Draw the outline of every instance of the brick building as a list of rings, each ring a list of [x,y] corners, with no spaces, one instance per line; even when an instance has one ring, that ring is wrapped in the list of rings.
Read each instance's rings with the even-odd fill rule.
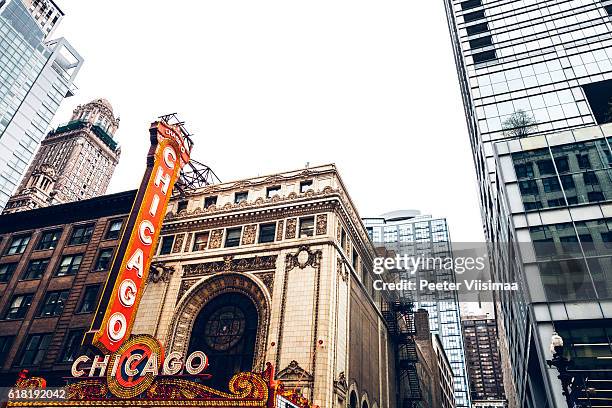
[[[429,314],[426,309],[419,309],[415,313],[416,336],[415,336],[418,359],[419,363],[417,364],[419,381],[422,397],[419,407],[426,408],[455,408],[454,387],[453,371],[445,352],[439,334],[431,334]]]
[[[71,363],[79,348],[84,331],[88,330],[120,236],[123,221],[131,209],[135,196],[135,190],[91,199],[0,216],[0,385],[13,385],[16,373],[26,367],[32,374],[43,373],[50,385],[63,383],[61,378],[69,375]]]

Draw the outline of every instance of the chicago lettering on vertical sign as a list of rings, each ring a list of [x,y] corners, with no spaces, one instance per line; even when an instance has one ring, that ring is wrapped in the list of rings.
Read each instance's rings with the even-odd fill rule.
[[[172,190],[181,170],[189,162],[191,145],[179,126],[168,124],[162,121],[151,123],[150,132],[151,145],[147,158],[147,168],[114,259],[104,292],[90,331],[84,342],[89,344],[88,337],[94,346],[106,352],[115,352],[129,336],[148,274],[151,260],[160,231]]]

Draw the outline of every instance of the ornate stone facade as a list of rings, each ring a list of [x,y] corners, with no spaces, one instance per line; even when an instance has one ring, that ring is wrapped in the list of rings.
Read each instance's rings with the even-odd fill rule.
[[[197,252],[184,245],[181,252],[158,256],[157,260],[176,267],[162,295],[150,285],[145,291],[136,321],[139,332],[155,333],[168,349],[184,353],[188,350],[190,339],[206,336],[195,323],[207,306],[225,294],[232,293],[247,297],[256,309],[258,322],[252,368],[261,369],[266,362],[271,362],[286,385],[300,389],[302,394],[321,407],[346,407],[348,387],[377,407],[395,407],[394,368],[389,364],[392,347],[388,344],[380,305],[381,299],[363,284],[344,251],[338,251],[342,229],[365,266],[362,273],[371,273],[374,250],[334,166],[321,167],[207,187],[190,195],[187,208],[177,214],[177,203],[171,201],[162,232],[162,236],[185,235],[184,242],[208,242]],[[275,224],[275,233],[262,241],[257,235],[262,224]],[[266,187],[280,185],[281,189],[270,198],[266,198]],[[216,204],[204,208],[205,197],[215,196]],[[248,192],[246,200],[236,203],[236,192]],[[302,227],[302,219],[313,219],[315,226]],[[240,227],[241,235],[236,242],[235,227]],[[167,299],[160,309],[160,297]]]

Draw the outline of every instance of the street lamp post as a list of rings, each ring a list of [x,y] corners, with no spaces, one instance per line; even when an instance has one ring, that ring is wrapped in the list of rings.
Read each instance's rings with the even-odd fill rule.
[[[568,408],[574,408],[571,398],[571,385],[573,377],[568,371],[568,367],[570,366],[571,362],[563,356],[563,338],[554,332],[551,339],[550,350],[552,354],[552,359],[546,361],[549,367],[555,367],[559,373],[558,378],[561,382],[564,397],[565,397]]]

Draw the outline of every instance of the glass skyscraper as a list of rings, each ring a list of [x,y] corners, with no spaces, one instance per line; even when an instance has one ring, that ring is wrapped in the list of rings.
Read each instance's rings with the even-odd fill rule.
[[[420,211],[397,211],[363,220],[369,235],[376,247],[383,247],[390,252],[390,256],[397,254],[415,258],[419,256],[444,259],[452,256],[452,248],[446,219],[420,215]],[[459,303],[456,291],[434,291],[421,290],[400,294],[415,302],[415,309],[422,308],[428,311],[432,334],[438,334],[453,371],[454,379],[454,395],[457,408],[471,407],[462,334]],[[422,279],[432,282],[455,282],[454,270],[443,269],[438,265],[422,265],[414,275],[400,271],[400,279],[417,282]]]
[[[519,282],[520,292],[502,292],[495,298],[507,395],[510,406],[542,408],[567,406],[556,368],[549,367],[551,337],[556,331],[564,340],[563,354],[573,363],[572,403],[596,406],[600,402],[611,405],[612,329],[612,262],[612,186],[610,137],[612,133],[612,12],[611,1],[579,0],[445,0],[445,4],[480,190],[481,211],[490,253],[492,274],[498,282]]]
[[[38,1],[29,8],[20,0],[0,0],[0,211],[4,206],[18,184],[60,104],[64,98],[73,94],[73,82],[83,62],[82,58],[64,38],[50,41],[46,41],[46,34],[51,31],[50,22],[44,21],[39,14],[44,2]],[[49,11],[57,14],[57,7],[50,3]]]

